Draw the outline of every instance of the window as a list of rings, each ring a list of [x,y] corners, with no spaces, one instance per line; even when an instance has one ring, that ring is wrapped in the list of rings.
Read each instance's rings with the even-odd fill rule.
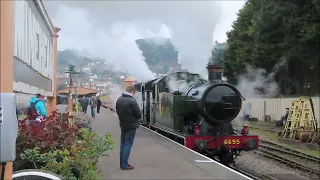
[[[36,59],[39,60],[40,54],[40,50],[39,52],[40,44],[39,35],[37,32],[36,37]]]
[[[47,69],[48,65],[48,49],[46,45],[45,47],[45,66]]]

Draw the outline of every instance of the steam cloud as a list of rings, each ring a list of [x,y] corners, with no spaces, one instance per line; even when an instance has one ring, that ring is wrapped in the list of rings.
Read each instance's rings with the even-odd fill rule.
[[[109,103],[108,106],[113,108],[114,110],[116,106],[116,102],[119,97],[120,97],[123,92],[125,92],[123,88],[122,87],[115,84],[114,83],[113,87],[109,88],[109,93],[107,93],[107,95],[109,99],[106,101]]]
[[[219,6],[213,1],[45,1],[45,4],[54,23],[63,28],[59,34],[64,43],[63,46],[70,47],[80,50],[84,49],[93,56],[104,59],[109,63],[113,65],[115,71],[127,72],[138,80],[144,80],[153,78],[154,74],[148,69],[147,65],[143,60],[142,54],[135,42],[136,39],[150,37],[158,36],[170,38],[173,44],[177,49],[179,53],[178,62],[192,72],[199,73],[204,76],[208,73],[205,68],[211,53],[213,42],[213,34],[221,14]]]
[[[257,68],[255,68],[249,65],[246,66],[246,73],[243,74],[239,76],[238,80],[238,84],[236,86],[237,88],[240,92],[245,98],[253,98],[274,97],[278,95],[279,95],[279,88],[278,84],[275,80],[275,75],[280,67],[284,65],[285,65],[286,61],[282,60],[276,64],[273,68],[273,71],[270,73],[268,75],[265,69]]]

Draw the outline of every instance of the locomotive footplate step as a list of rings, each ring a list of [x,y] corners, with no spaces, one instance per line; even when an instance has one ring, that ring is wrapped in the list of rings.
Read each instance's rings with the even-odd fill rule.
[[[114,113],[102,108],[100,114],[96,114],[96,118],[93,122],[93,130],[101,134],[110,133],[113,137],[116,144],[115,150],[107,152],[108,156],[102,157],[99,161],[100,170],[102,171],[102,175],[101,179],[230,179],[252,179],[248,177],[207,158],[198,154],[143,127],[137,129],[135,141],[130,156],[129,163],[136,168],[130,171],[124,171],[120,169],[119,160],[120,134],[119,121],[117,115]]]

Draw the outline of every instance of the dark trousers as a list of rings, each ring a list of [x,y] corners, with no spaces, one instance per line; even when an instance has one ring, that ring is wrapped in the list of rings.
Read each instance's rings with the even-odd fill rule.
[[[121,137],[120,154],[120,168],[126,168],[128,165],[128,160],[130,155],[131,149],[132,146],[135,138],[136,130],[137,129],[131,129],[127,130],[121,130]]]
[[[100,106],[102,105],[97,105],[97,113],[100,113]]]
[[[87,106],[82,106],[82,109],[84,113],[87,113]]]

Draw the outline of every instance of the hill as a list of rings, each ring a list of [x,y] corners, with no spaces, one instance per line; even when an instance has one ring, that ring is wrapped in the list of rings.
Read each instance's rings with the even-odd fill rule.
[[[138,39],[137,38],[136,43],[141,51],[142,51],[146,61],[148,65],[156,65],[160,63],[163,64],[177,64],[178,54],[178,53],[175,49],[169,38],[153,37],[152,38]]]

